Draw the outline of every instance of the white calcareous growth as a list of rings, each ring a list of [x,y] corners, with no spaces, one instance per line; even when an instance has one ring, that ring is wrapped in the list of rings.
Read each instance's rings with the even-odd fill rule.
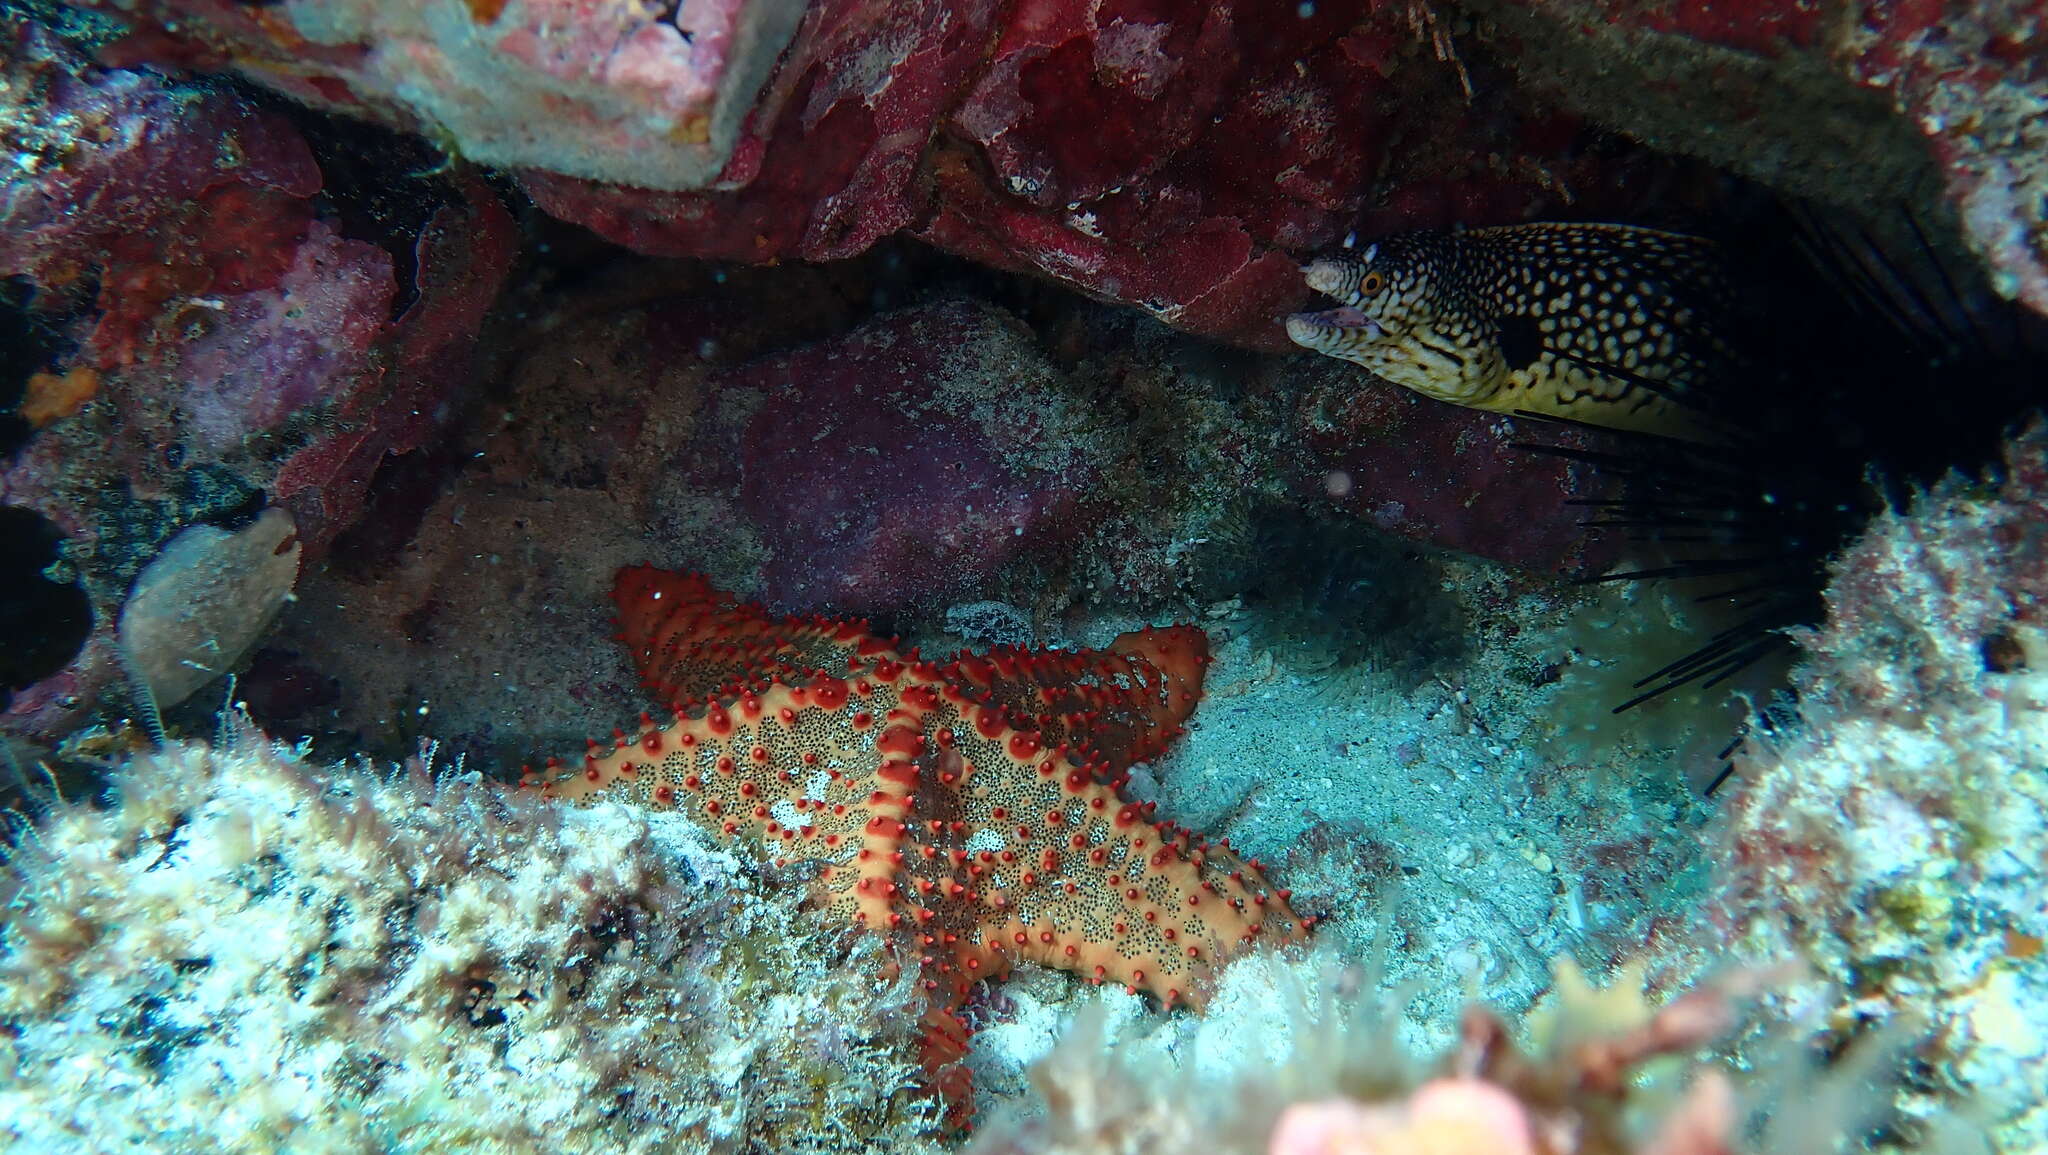
[[[175,741],[116,770],[106,803],[51,801],[16,838],[0,871],[0,1150],[31,1152],[483,1152],[502,1153],[786,1151],[813,1137],[821,1150],[926,1154],[936,1111],[916,1090],[916,1024],[906,983],[880,989],[800,907],[801,887],[763,887],[688,821],[619,807],[566,808],[523,797],[419,757],[401,771],[314,765],[230,715],[221,746]]]

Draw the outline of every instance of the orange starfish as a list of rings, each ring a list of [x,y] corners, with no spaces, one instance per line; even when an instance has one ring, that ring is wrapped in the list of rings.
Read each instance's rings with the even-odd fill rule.
[[[620,570],[613,593],[622,633],[645,683],[674,713],[665,725],[643,714],[637,730],[591,746],[579,766],[552,760],[546,774],[525,780],[546,795],[583,802],[609,798],[686,812],[726,837],[760,840],[777,859],[820,862],[818,901],[828,913],[893,936],[930,994],[924,1063],[964,1119],[966,1024],[957,1013],[975,981],[1001,977],[1016,960],[1029,960],[1151,993],[1167,1004],[1199,1001],[1204,979],[1217,964],[1258,941],[1296,939],[1308,929],[1253,861],[1152,817],[1154,807],[1121,797],[1131,764],[1162,752],[1198,702],[1209,653],[1201,630],[1183,626],[1126,633],[1106,651],[1032,652],[1011,648],[937,665],[870,633],[864,621],[774,616],[715,590],[702,576],[639,567]]]

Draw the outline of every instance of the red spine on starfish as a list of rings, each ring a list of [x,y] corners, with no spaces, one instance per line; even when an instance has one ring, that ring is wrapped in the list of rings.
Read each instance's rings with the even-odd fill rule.
[[[717,591],[703,577],[640,566],[621,570],[614,589],[622,641],[669,719],[650,718],[525,782],[548,796],[583,802],[611,799],[682,811],[723,836],[760,843],[776,862],[819,862],[819,903],[829,914],[889,935],[930,996],[924,1061],[964,1119],[965,1075],[952,1065],[965,1051],[968,1029],[957,1013],[973,985],[1025,959],[1152,994],[1168,1005],[1198,1003],[1216,965],[1259,942],[1296,940],[1309,929],[1254,861],[1198,839],[1119,794],[1131,764],[1161,752],[1197,706],[1208,659],[1206,636],[1193,627],[1154,628],[1119,637],[1108,650],[1039,653],[1011,648],[934,664],[855,620],[776,616]]]

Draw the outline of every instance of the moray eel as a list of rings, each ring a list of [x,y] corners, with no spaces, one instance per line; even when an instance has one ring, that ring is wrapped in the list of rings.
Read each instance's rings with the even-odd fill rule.
[[[1713,243],[1702,238],[1625,225],[1537,223],[1451,232],[1405,233],[1317,258],[1303,269],[1310,286],[1341,303],[1335,310],[1292,315],[1285,324],[1291,340],[1306,348],[1359,364],[1380,377],[1436,399],[1496,413],[1528,412],[1607,427],[1700,441],[1724,441],[1723,426],[1702,407],[1703,387],[1736,364],[1723,328],[1735,305]]]

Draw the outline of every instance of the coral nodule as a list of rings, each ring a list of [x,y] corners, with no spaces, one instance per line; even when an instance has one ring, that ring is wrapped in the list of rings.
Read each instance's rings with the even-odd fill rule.
[[[1106,651],[1033,652],[1010,648],[936,664],[848,619],[777,617],[718,592],[703,577],[640,567],[621,570],[613,592],[624,640],[647,687],[675,712],[668,725],[644,715],[637,730],[591,746],[579,765],[557,761],[524,781],[544,795],[581,801],[612,799],[686,812],[724,836],[760,840],[782,861],[818,861],[818,899],[828,913],[892,936],[899,967],[917,966],[927,998],[924,1065],[963,1123],[971,1084],[959,1060],[970,1031],[959,1010],[974,985],[1025,959],[1154,994],[1167,1004],[1199,1002],[1202,982],[1216,964],[1262,940],[1298,940],[1310,926],[1265,879],[1259,864],[1164,821],[1120,794],[1132,764],[1162,751],[1197,704],[1208,659],[1206,636],[1188,626],[1125,633]]]

